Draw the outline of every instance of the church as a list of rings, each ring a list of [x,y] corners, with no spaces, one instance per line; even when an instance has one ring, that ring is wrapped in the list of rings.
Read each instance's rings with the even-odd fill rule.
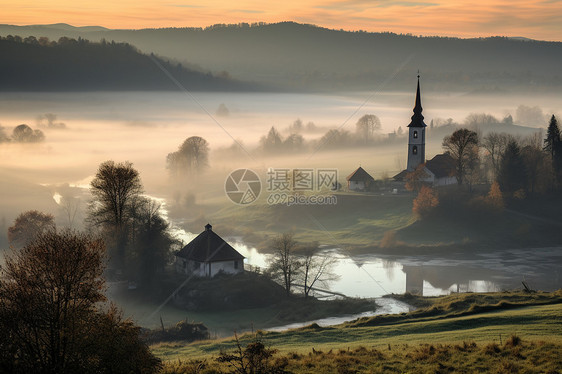
[[[421,102],[420,83],[420,77],[418,74],[417,88],[414,108],[410,123],[408,126],[408,147],[407,168],[393,177],[395,181],[404,182],[407,174],[413,172],[420,164],[424,164],[424,171],[427,176],[423,181],[434,186],[440,186],[453,184],[457,183],[454,158],[447,154],[439,154],[430,160],[426,162],[425,158],[426,144],[426,130],[427,126],[424,122],[423,110]]]

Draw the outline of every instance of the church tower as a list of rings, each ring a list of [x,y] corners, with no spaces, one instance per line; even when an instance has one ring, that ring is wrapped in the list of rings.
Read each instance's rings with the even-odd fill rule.
[[[420,164],[425,163],[425,129],[427,125],[424,122],[424,118],[422,114],[422,110],[419,79],[420,77],[418,73],[417,91],[416,94],[415,106],[413,110],[414,113],[408,126],[409,130],[407,171],[413,171]]]

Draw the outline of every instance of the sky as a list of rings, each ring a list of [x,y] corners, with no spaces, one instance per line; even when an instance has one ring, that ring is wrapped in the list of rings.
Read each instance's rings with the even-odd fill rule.
[[[496,36],[526,37],[534,39],[556,41],[562,41],[562,0],[491,0],[487,1],[475,0],[294,0],[273,1],[253,0],[122,0],[0,0],[0,23],[20,25],[66,23],[76,26],[97,26],[132,29],[170,27],[203,27],[218,23],[267,22],[295,21],[336,29],[404,33],[429,36],[477,37]]]

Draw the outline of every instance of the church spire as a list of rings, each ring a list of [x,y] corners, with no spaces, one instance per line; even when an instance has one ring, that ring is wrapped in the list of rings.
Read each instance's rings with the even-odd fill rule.
[[[416,95],[415,106],[413,110],[414,114],[411,118],[411,123],[406,127],[424,127],[428,126],[424,123],[424,117],[422,114],[423,109],[421,103],[420,84],[419,80],[420,76],[418,70],[418,74],[417,76],[418,80],[417,85],[417,90]]]

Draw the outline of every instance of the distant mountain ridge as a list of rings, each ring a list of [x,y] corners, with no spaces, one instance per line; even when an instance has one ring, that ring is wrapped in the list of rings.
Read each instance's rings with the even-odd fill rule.
[[[93,43],[81,38],[76,40],[66,37],[61,37],[57,43],[43,38],[28,37],[24,38],[11,36],[0,38],[0,91],[92,91],[101,90],[105,91],[150,90],[179,90],[178,83],[188,90],[203,91],[237,91],[260,90],[258,86],[228,78],[186,68],[178,64],[173,64],[154,55],[143,54],[127,43],[103,42]]]
[[[104,39],[130,43],[146,53],[153,53],[173,59],[185,65],[193,64],[210,71],[225,71],[237,78],[297,90],[371,90],[375,87],[388,90],[410,89],[413,74],[419,69],[425,77],[425,90],[455,91],[504,92],[512,90],[556,91],[562,87],[562,77],[559,67],[562,61],[562,43],[530,40],[520,37],[496,37],[472,39],[437,37],[421,37],[389,33],[349,32],[290,22],[270,24],[215,25],[207,28],[172,28],[129,30],[74,28],[68,25],[22,26],[0,25],[0,35],[41,36],[57,39],[62,36],[80,37],[92,40]]]

